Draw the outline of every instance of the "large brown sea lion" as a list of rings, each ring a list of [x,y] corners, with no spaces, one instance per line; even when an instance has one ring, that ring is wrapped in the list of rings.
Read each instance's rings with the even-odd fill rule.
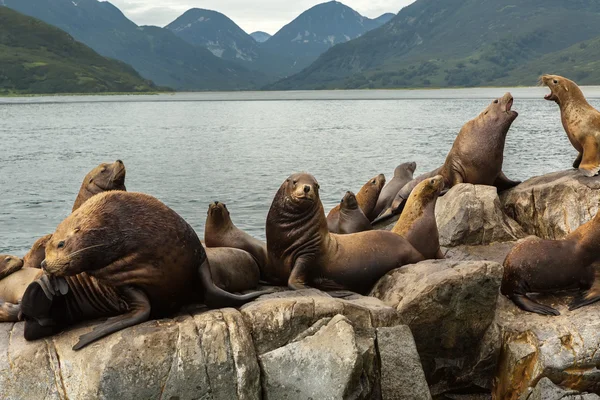
[[[76,210],[86,201],[93,196],[106,191],[117,190],[126,191],[125,182],[126,170],[122,160],[118,160],[111,164],[105,162],[96,167],[85,176],[72,209],[72,212]],[[45,245],[53,235],[49,234],[37,240],[23,259],[25,268],[40,268],[40,263],[45,259]]]
[[[88,173],[85,177],[80,188],[80,190],[73,206],[72,211],[76,210],[86,201],[97,194],[113,190],[117,190],[126,191],[125,183],[126,171],[124,164],[120,159],[111,164],[105,163],[101,164]]]
[[[374,212],[379,196],[386,182],[386,177],[382,174],[379,175],[371,179],[366,183],[365,183],[356,196],[359,206],[370,222],[375,217]],[[327,218],[327,222],[330,232],[335,233],[339,233],[339,219],[340,205],[338,205],[329,211]]]
[[[572,145],[579,153],[573,164],[573,168],[578,168],[586,176],[591,177],[597,175],[600,170],[600,112],[588,103],[583,93],[576,83],[564,77],[555,75],[545,75],[540,78],[542,83],[550,89],[551,93],[545,96],[545,100],[554,101],[560,106],[562,124]]]
[[[558,311],[553,308],[539,303],[528,296],[529,293],[544,293],[572,289],[578,289],[582,292],[569,306],[570,311],[600,300],[600,275],[596,270],[600,257],[600,212],[592,220],[581,226],[562,240],[543,240],[536,237],[530,237],[518,242],[507,256],[504,262],[504,272],[501,288],[501,293],[510,299],[523,310],[545,315],[559,315]]]
[[[183,305],[204,299],[207,305],[220,307],[239,306],[264,294],[257,292],[245,295],[236,295],[223,291],[214,284],[204,248],[192,227],[174,211],[153,197],[146,194],[110,191],[92,197],[60,224],[46,247],[46,258],[41,265],[48,276],[59,283],[54,290],[41,279],[30,284],[23,297],[21,306],[25,321],[25,339],[30,340],[46,336],[74,323],[85,319],[117,315],[81,337],[73,349],[79,349],[107,335],[154,318],[164,317],[176,311]],[[72,277],[66,283],[61,277]]]
[[[251,254],[255,259],[261,270],[265,267],[268,261],[267,251],[265,243],[253,237],[235,226],[231,219],[230,213],[225,204],[220,202],[214,202],[209,205],[205,227],[204,243],[206,247],[210,248],[221,247],[227,247],[241,249]]]
[[[223,247],[209,248],[205,248],[210,267],[213,280],[216,286],[228,292],[242,292],[254,289],[258,286],[260,278],[260,269],[254,257],[246,251],[235,248]]]
[[[364,214],[359,206],[356,196],[351,192],[347,192],[340,204],[339,222],[338,233],[341,234],[349,234],[372,230],[371,224],[367,217]]]
[[[416,169],[416,162],[410,162],[408,163],[404,163],[396,167],[393,178],[385,185],[380,194],[375,208],[373,212],[373,216],[379,216],[383,211],[392,206],[392,203],[400,190],[409,182],[413,179],[413,176]]]
[[[393,206],[384,211],[373,223],[374,224],[401,213],[408,197],[416,185],[426,179],[439,175],[443,176],[445,186],[447,190],[460,183],[468,183],[476,185],[488,185],[497,187],[499,192],[515,186],[521,182],[508,179],[502,171],[504,149],[506,136],[513,122],[519,114],[512,110],[513,98],[510,93],[506,93],[503,97],[495,100],[475,118],[464,125],[458,135],[443,165],[438,169],[421,175],[404,186],[398,193]]]
[[[346,235],[331,234],[328,229],[325,214],[319,196],[319,186],[315,178],[308,174],[296,174],[291,176],[282,184],[273,201],[267,217],[266,231],[269,256],[269,269],[268,274],[275,283],[287,284],[291,289],[302,289],[310,285],[322,289],[349,290],[364,294],[368,292],[377,281],[389,271],[407,264],[415,263],[424,260],[423,256],[405,239],[391,232],[383,231],[372,231]]]
[[[407,201],[403,211],[398,221],[391,231],[405,238],[427,259],[441,259],[445,258],[440,248],[439,237],[435,214],[435,208],[438,197],[444,187],[444,181],[443,176],[439,175],[432,178],[425,180],[417,185],[412,192]]]

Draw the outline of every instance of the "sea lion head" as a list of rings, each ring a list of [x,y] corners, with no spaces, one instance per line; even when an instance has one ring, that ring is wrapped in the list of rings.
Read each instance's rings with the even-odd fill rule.
[[[23,267],[23,260],[15,256],[9,255],[0,255],[0,270],[18,270]]]
[[[85,178],[83,184],[92,192],[115,190],[126,190],[124,182],[125,182],[126,170],[122,160],[118,160],[113,163],[105,163],[101,164],[88,173]]]
[[[495,125],[510,126],[514,120],[518,117],[518,113],[512,109],[514,98],[508,91],[505,95],[500,98],[496,99],[483,111],[481,115],[486,123],[491,123]]]
[[[375,197],[375,202],[378,195],[381,191],[385,185],[386,181],[384,174],[379,174],[379,175],[371,179],[361,188],[360,192],[362,196],[369,194],[374,191],[377,195]]]
[[[555,75],[543,75],[540,79],[540,83],[546,86],[550,89],[551,93],[546,95],[544,98],[549,101],[553,101],[559,104],[564,103],[567,98],[581,93],[575,82],[561,76]]]
[[[437,175],[433,177],[425,180],[415,187],[414,191],[416,195],[424,199],[434,199],[438,197],[444,188],[445,184],[444,179],[442,175]]]
[[[294,174],[287,178],[283,184],[281,189],[283,190],[286,201],[292,204],[297,208],[302,209],[311,207],[319,201],[319,191],[320,187],[315,177],[306,173],[297,173],[299,174]]]
[[[342,199],[340,203],[341,207],[342,210],[346,209],[347,210],[355,210],[359,208],[358,202],[354,193],[350,191],[348,191]]]
[[[53,235],[49,234],[37,240],[33,245],[27,254],[23,257],[24,267],[31,268],[40,268],[41,263],[45,257],[45,247]]]
[[[407,162],[409,163],[404,163],[395,168],[394,175],[396,177],[401,177],[404,175],[408,174],[411,176],[413,175],[415,171],[417,166],[416,162]]]
[[[207,217],[208,223],[213,224],[219,226],[225,227],[232,223],[229,210],[227,208],[226,204],[218,201],[215,201],[209,205],[207,213],[208,219]]]

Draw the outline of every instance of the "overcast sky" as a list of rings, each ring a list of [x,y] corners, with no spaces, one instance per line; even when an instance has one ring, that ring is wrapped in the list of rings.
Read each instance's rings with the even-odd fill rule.
[[[202,8],[216,10],[228,16],[248,33],[260,30],[273,34],[304,11],[311,7],[325,1],[301,0],[109,0],[115,5],[122,10],[127,17],[139,25],[151,25],[164,26],[171,22],[190,8]],[[401,9],[415,0],[348,0],[342,2],[364,16],[373,18],[387,12],[397,13]]]

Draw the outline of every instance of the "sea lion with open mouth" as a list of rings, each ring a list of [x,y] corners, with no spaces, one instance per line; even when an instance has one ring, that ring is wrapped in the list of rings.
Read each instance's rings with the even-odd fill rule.
[[[573,168],[578,168],[585,176],[590,177],[597,175],[600,170],[600,112],[588,103],[583,93],[576,83],[566,78],[556,75],[544,75],[539,80],[550,89],[551,93],[545,96],[546,100],[556,102],[560,107],[562,124],[572,145],[579,153],[573,164]]]

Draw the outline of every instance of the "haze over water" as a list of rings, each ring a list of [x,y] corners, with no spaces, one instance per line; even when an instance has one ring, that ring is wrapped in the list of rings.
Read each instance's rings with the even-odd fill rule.
[[[207,205],[215,200],[226,203],[236,226],[263,240],[265,219],[274,195],[283,181],[293,172],[306,171],[316,175],[321,187],[321,198],[327,211],[339,202],[346,190],[357,192],[368,179],[380,173],[391,179],[396,165],[409,161],[417,161],[417,175],[441,165],[462,125],[479,114],[494,99],[509,91],[516,97],[513,109],[520,113],[508,135],[505,149],[504,170],[509,178],[524,180],[533,176],[570,168],[577,154],[568,141],[561,124],[558,105],[542,100],[547,88],[484,88],[453,90],[296,92],[190,93],[148,96],[74,96],[15,98],[0,98],[0,190],[0,252],[22,256],[36,239],[52,231],[70,212],[84,176],[99,163],[122,159],[127,167],[127,190],[148,193],[160,199],[186,219],[203,239]],[[594,106],[600,108],[600,87],[586,87],[583,91]]]

